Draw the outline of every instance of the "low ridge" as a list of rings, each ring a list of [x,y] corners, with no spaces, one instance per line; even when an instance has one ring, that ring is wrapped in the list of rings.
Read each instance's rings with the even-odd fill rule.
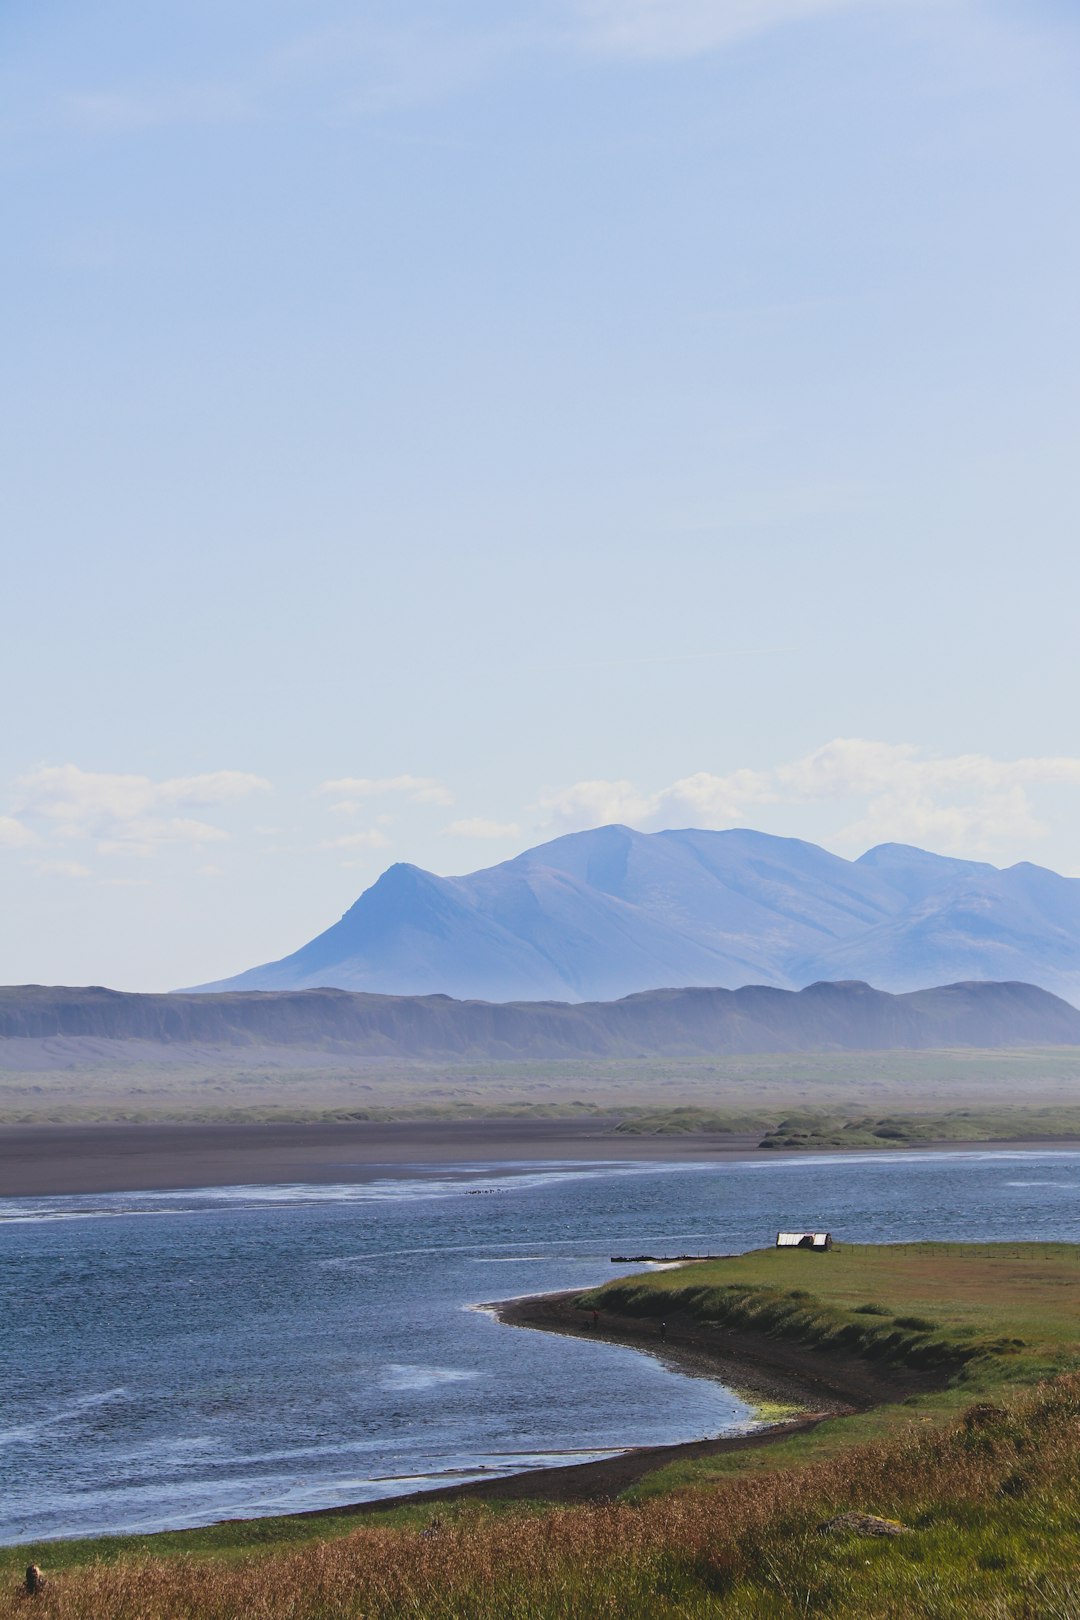
[[[798,1051],[841,1051],[1054,1045],[1080,1045],[1080,1011],[1035,986],[1021,983],[960,983],[896,996],[859,982],[823,982],[794,993],[770,987],[666,989],[641,993],[613,1002],[586,1003],[457,1001],[445,996],[393,997],[334,990],[156,995],[122,993],[106,989],[26,986],[0,989],[0,1067],[7,1043],[62,1040],[77,1052],[79,1042],[128,1041],[166,1045],[289,1047],[349,1053],[358,1057],[512,1058],[659,1057]]]

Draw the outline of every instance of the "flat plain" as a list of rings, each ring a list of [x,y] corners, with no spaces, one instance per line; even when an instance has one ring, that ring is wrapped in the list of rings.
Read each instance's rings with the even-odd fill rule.
[[[372,1164],[559,1158],[672,1159],[749,1156],[760,1151],[834,1151],[1013,1142],[1063,1144],[1080,1140],[1080,1048],[1022,1050],[792,1054],[707,1059],[444,1063],[369,1060],[287,1067],[243,1065],[232,1054],[184,1052],[174,1061],[116,1063],[114,1054],[60,1069],[0,1069],[0,1195],[14,1195],[370,1177]]]

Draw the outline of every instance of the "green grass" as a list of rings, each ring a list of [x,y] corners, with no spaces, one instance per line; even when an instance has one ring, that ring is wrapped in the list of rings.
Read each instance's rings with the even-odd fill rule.
[[[679,1462],[650,1476],[634,1491],[639,1497],[750,1471],[765,1471],[833,1454],[853,1444],[884,1439],[908,1423],[942,1423],[973,1400],[998,1398],[1002,1392],[1080,1368],[1080,1245],[1007,1243],[995,1245],[921,1244],[890,1246],[840,1246],[826,1254],[774,1249],[613,1282],[582,1296],[581,1308],[742,1328],[822,1352],[855,1355],[882,1366],[932,1371],[947,1380],[945,1387],[824,1424],[759,1451]]]
[[[897,1365],[949,1368],[957,1373],[975,1363],[1011,1381],[1018,1365],[1028,1377],[1034,1356],[1040,1373],[1074,1366],[1080,1325],[1080,1248],[1067,1244],[1006,1244],[974,1245],[929,1243],[892,1246],[842,1245],[827,1253],[772,1249],[611,1282],[582,1296],[581,1309],[608,1308],[628,1315],[685,1315],[696,1321],[748,1329],[824,1350],[834,1349]]]
[[[824,1112],[805,1112],[784,1118],[766,1132],[760,1146],[780,1151],[903,1148],[943,1141],[996,1141],[1080,1138],[1080,1108],[1056,1105],[1043,1107],[967,1108],[935,1112],[848,1115]]]

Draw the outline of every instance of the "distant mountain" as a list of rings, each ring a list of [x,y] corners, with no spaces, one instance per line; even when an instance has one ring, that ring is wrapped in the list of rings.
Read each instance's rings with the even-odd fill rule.
[[[103,1043],[137,1042],[142,1060],[190,1043],[204,1061],[214,1049],[238,1047],[252,1053],[283,1047],[367,1057],[418,1057],[452,1059],[663,1057],[769,1052],[1080,1045],[1080,1011],[1035,986],[1017,983],[959,983],[896,996],[857,983],[818,983],[796,993],[757,985],[734,991],[698,988],[649,991],[610,1003],[489,1003],[443,997],[390,997],[323,989],[298,992],[152,995],[127,994],[96,988],[14,987],[0,990],[0,1069],[28,1043],[63,1042],[63,1061],[77,1061],[81,1050],[98,1053]]]
[[[392,865],[333,926],[288,957],[198,989],[285,989],[327,986],[383,993],[515,999],[599,1000],[665,986],[769,985],[793,989],[820,979],[865,979],[892,991],[974,979],[1028,981],[1080,1002],[1080,882],[1025,863],[1004,870],[889,843],[849,862],[807,842],[745,830],[639,833],[617,825],[558,838],[493,868],[445,879],[410,865]]]

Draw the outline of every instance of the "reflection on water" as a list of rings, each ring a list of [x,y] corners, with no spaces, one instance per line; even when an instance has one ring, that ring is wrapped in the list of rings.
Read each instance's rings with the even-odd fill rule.
[[[353,1186],[289,1186],[8,1200],[0,1203],[0,1305],[7,1328],[0,1345],[0,1469],[5,1481],[0,1540],[157,1528],[353,1501],[642,1444],[675,1442],[746,1426],[752,1415],[732,1393],[619,1346],[507,1328],[474,1307],[481,1300],[590,1284],[613,1275],[612,1252],[732,1251],[771,1242],[778,1227],[826,1227],[846,1240],[1076,1238],[1080,1154],[899,1154],[702,1165],[461,1165],[427,1176],[418,1169]],[[499,1189],[499,1197],[467,1196],[479,1187]]]

